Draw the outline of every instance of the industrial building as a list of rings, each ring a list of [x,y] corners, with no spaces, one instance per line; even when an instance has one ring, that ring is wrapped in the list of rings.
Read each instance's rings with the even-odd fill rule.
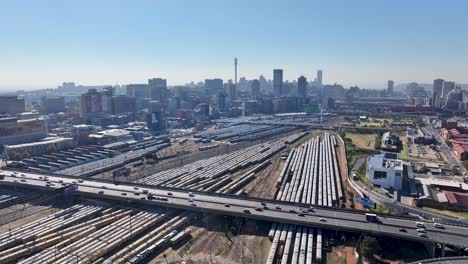
[[[16,145],[5,145],[4,152],[8,159],[13,160],[19,160],[26,157],[33,157],[39,155],[51,153],[62,150],[66,150],[75,146],[75,141],[71,138],[54,138],[50,139],[46,139],[41,141],[29,143],[20,144]]]
[[[371,156],[367,160],[366,178],[369,182],[378,187],[381,187],[386,189],[401,190],[402,186],[403,172],[403,164],[402,160],[395,159],[394,155],[384,154],[376,154]]]
[[[19,120],[15,117],[8,118],[0,118],[0,145],[10,144],[18,144],[27,143],[40,140],[46,138],[48,134],[47,129],[47,123],[46,119],[42,118],[29,119]]]
[[[399,151],[402,147],[402,142],[399,137],[395,134],[389,131],[390,132],[385,132],[382,136],[381,144],[381,148],[382,150],[393,151]]]

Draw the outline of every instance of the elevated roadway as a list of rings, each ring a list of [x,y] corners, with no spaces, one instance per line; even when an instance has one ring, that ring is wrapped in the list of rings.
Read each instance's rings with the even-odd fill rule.
[[[431,222],[424,222],[426,229],[426,235],[422,236],[417,232],[416,219],[389,215],[379,215],[377,223],[366,221],[365,212],[354,210],[325,207],[317,207],[310,209],[309,205],[304,204],[257,198],[251,198],[203,192],[191,192],[187,190],[167,188],[130,183],[116,185],[107,181],[91,179],[81,179],[74,177],[5,170],[0,172],[0,184],[52,190],[69,186],[75,186],[77,193],[88,196],[124,201],[129,201],[171,208],[227,215],[291,224],[308,226],[336,230],[358,232],[431,243],[439,243],[445,245],[451,245],[463,248],[468,247],[468,227],[453,225],[444,225],[444,228],[435,228]]]

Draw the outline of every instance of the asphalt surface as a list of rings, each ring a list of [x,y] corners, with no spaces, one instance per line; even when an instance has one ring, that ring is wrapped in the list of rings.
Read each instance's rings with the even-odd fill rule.
[[[396,210],[401,213],[405,212],[418,215],[427,219],[441,219],[441,222],[448,224],[461,225],[468,226],[468,221],[464,219],[461,219],[440,214],[432,212],[419,208],[403,204],[397,201],[382,194],[376,192],[370,189],[361,182],[357,180],[354,180],[352,176],[366,160],[362,158],[357,160],[355,164],[350,173],[349,180],[352,184],[352,186],[357,188],[360,192],[368,196],[372,200],[377,202],[385,206]]]
[[[23,185],[34,188],[56,189],[76,184],[78,193],[90,196],[129,201],[187,210],[215,213],[292,224],[355,232],[362,232],[424,242],[435,242],[468,248],[468,227],[449,225],[445,225],[443,229],[435,228],[431,222],[425,222],[427,237],[422,237],[417,231],[415,220],[387,215],[381,215],[377,224],[366,221],[365,212],[327,207],[318,207],[300,216],[299,211],[309,208],[309,205],[290,203],[265,199],[238,197],[230,195],[223,195],[210,193],[196,192],[191,193],[187,190],[160,188],[161,187],[133,184],[121,184],[117,185],[107,182],[89,179],[83,180],[76,178],[40,174],[9,171],[2,171],[3,178],[0,183],[8,185]],[[157,199],[149,199],[146,193],[150,193]]]

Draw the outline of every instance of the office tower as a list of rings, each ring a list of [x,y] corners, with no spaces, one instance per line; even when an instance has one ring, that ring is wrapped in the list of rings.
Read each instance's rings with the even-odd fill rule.
[[[237,71],[238,59],[236,58],[234,59],[235,73],[235,84],[237,87]]]
[[[0,96],[0,114],[16,114],[21,113],[25,111],[25,102],[24,98],[18,98],[16,95],[12,96],[6,95],[4,96]]]
[[[131,97],[124,95],[120,95],[118,96],[113,96],[112,99],[112,114],[117,114],[130,112],[132,113],[136,111],[136,97]]]
[[[237,96],[237,92],[236,85],[231,83],[228,83],[227,88],[228,86],[228,96],[231,103],[232,101],[236,100]]]
[[[152,100],[154,100],[162,102],[167,99],[168,95],[167,84],[166,79],[158,78],[148,79],[148,84],[150,92],[150,96]]]
[[[453,90],[455,89],[455,82],[450,82],[446,81],[448,82],[444,82],[443,86],[442,97],[445,101],[447,99],[447,95]]]
[[[273,72],[273,92],[275,97],[281,97],[283,93],[283,70],[281,69],[274,69]]]
[[[440,108],[440,99],[442,95],[442,91],[444,84],[444,80],[440,79],[436,79],[435,81],[434,79],[434,83],[432,87],[432,107],[436,108]]]
[[[219,111],[225,111],[226,109],[226,96],[224,92],[219,92],[217,96],[217,103]]]
[[[40,102],[41,108],[41,112],[45,114],[54,113],[65,112],[65,102],[64,97],[52,97],[42,96]]]
[[[148,105],[148,112],[146,120],[147,122],[147,126],[149,130],[152,134],[158,134],[164,131],[167,127],[167,118],[164,110],[162,104],[158,101],[150,101]]]
[[[394,81],[392,80],[388,80],[387,90],[387,94],[390,96],[393,95],[394,87]]]
[[[205,88],[208,94],[211,95],[215,95],[223,91],[223,80],[221,79],[205,79]]]
[[[148,85],[149,84],[129,84],[126,86],[127,90],[127,96],[135,97],[140,98],[149,98],[150,96]]]
[[[260,97],[260,81],[255,79],[256,80],[252,80],[250,84],[250,92],[251,98],[255,98],[253,99]]]
[[[307,95],[307,81],[306,77],[302,76],[301,75],[298,79],[297,86],[297,93],[298,97],[300,97],[305,98]]]
[[[323,76],[322,76],[323,74],[322,70],[319,70],[318,69],[317,74],[316,80],[318,85],[323,85]]]

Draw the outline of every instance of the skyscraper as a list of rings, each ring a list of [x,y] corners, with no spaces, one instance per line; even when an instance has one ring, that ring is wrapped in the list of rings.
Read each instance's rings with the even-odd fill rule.
[[[232,103],[232,101],[236,100],[237,96],[237,92],[236,85],[232,83],[228,83],[227,86],[228,97],[230,102]]]
[[[236,58],[234,58],[235,73],[235,84],[237,87],[237,71],[238,59]]]
[[[448,82],[444,82],[442,94],[443,99],[445,100],[447,99],[447,95],[453,90],[455,89],[455,82],[450,82],[446,81]]]
[[[156,100],[160,102],[161,102],[167,99],[168,93],[167,87],[167,83],[166,79],[157,78],[153,78],[148,80],[148,84],[150,92],[150,96],[152,100]]]
[[[394,87],[394,81],[392,80],[388,80],[387,93],[390,97],[391,96],[393,95]]]
[[[307,81],[306,77],[302,76],[301,75],[298,79],[297,86],[297,92],[299,97],[305,98],[307,95]]]
[[[208,94],[211,95],[215,95],[223,91],[223,80],[221,79],[205,79],[205,88]]]
[[[260,81],[256,79],[254,80],[252,80],[250,84],[250,92],[251,98],[258,98],[260,95]]]
[[[432,106],[435,108],[440,108],[441,106],[441,96],[442,96],[444,80],[442,79],[435,79],[433,83],[433,91]]]
[[[323,85],[323,81],[322,77],[323,79],[322,75],[322,73],[323,75],[322,70],[318,70],[317,73],[317,79],[316,77],[317,82],[319,85]]]
[[[283,93],[283,70],[281,69],[274,69],[273,72],[273,92],[275,97],[281,97]]]

